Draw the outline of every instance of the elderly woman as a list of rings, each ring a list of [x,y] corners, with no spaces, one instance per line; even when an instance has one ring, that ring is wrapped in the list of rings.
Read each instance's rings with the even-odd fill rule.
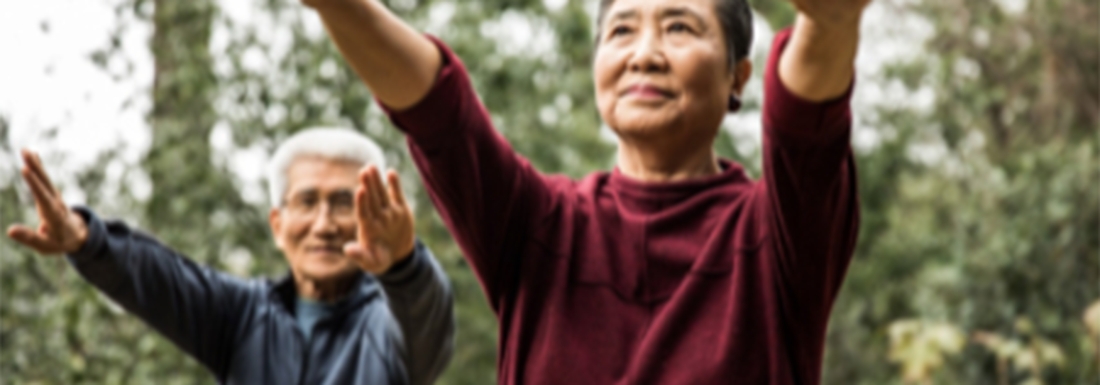
[[[853,251],[859,223],[854,166],[849,144],[850,122],[849,101],[860,18],[868,0],[795,0],[799,14],[795,26],[776,35],[764,82],[764,176],[750,181],[739,164],[715,157],[712,145],[725,114],[739,106],[738,98],[750,74],[751,14],[744,0],[604,0],[600,3],[593,77],[600,116],[619,138],[617,168],[578,180],[540,174],[496,132],[459,59],[440,41],[417,33],[374,0],[306,0],[320,15],[341,51],[407,137],[411,152],[438,209],[477,274],[500,323],[498,367],[500,384],[627,384],[818,384],[827,320]]]

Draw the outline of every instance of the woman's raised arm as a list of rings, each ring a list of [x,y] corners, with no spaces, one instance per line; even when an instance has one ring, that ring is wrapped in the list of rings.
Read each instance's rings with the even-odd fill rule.
[[[380,102],[393,110],[400,111],[412,106],[422,99],[431,88],[441,65],[441,56],[437,48],[424,36],[396,16],[377,0],[303,0],[304,4],[316,10],[321,17],[330,35],[348,62]]]
[[[823,102],[839,97],[847,91],[854,76],[854,65],[859,39],[859,26],[862,14],[870,0],[792,0],[799,13],[789,44],[780,61],[779,70],[780,78],[785,86],[795,95],[812,102]]]

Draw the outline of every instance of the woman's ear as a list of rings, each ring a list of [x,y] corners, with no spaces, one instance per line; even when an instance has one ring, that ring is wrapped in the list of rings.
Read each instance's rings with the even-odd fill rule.
[[[741,108],[741,94],[751,75],[752,71],[752,64],[748,57],[737,62],[732,69],[733,75],[730,86],[730,93],[728,105],[728,110],[733,113]]]

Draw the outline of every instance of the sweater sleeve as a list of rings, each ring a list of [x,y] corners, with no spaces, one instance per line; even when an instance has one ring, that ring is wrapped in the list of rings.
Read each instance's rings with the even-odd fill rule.
[[[765,75],[764,130],[764,172],[758,203],[769,233],[767,247],[773,247],[778,259],[773,266],[785,288],[786,304],[803,319],[825,321],[844,276],[855,246],[859,218],[854,161],[849,142],[852,123],[849,105],[852,87],[843,95],[833,100],[820,103],[809,102],[796,96],[782,84],[778,74],[779,57],[790,37],[790,29],[779,32],[775,38]]]
[[[248,282],[197,264],[160,243],[150,236],[131,229],[123,223],[115,221],[102,221],[88,208],[76,207],[75,211],[85,219],[88,229],[88,237],[81,249],[66,257],[82,277],[129,312],[137,316],[205,366],[220,380],[225,380],[239,328],[244,323],[256,293],[263,291]]]
[[[465,69],[458,57],[439,40],[431,38],[443,55],[443,65],[431,90],[418,104],[399,112],[384,108],[396,126],[406,133],[411,154],[436,208],[477,275],[494,311],[500,313],[502,301],[507,301],[508,288],[514,287],[522,236],[548,201],[549,188],[543,177],[524,159],[516,154],[504,137],[494,129],[490,116],[476,94]]]
[[[418,240],[412,255],[378,278],[388,298],[387,302],[402,331],[405,347],[405,364],[411,385],[432,384],[443,371],[452,356],[455,326],[453,293],[445,273],[428,248]]]

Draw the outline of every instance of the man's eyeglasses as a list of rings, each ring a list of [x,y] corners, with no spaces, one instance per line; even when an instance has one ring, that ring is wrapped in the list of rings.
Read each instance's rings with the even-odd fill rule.
[[[284,202],[283,206],[288,213],[297,218],[312,218],[322,211],[323,205],[328,207],[328,215],[331,215],[333,219],[349,219],[353,217],[354,209],[354,196],[351,191],[343,190],[331,193],[324,197],[317,191],[308,190],[297,193]]]

